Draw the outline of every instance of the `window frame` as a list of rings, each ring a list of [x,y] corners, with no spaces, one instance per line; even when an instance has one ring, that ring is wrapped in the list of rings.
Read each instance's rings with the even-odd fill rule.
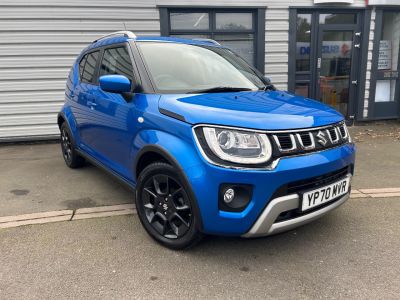
[[[223,34],[223,35],[244,34],[253,34],[253,55],[254,67],[259,70],[263,74],[265,74],[265,13],[266,7],[213,7],[203,6],[192,7],[170,6],[158,6],[160,10],[160,27],[162,36],[170,36],[171,34],[178,35],[190,34],[197,35],[203,34],[208,35],[213,39],[214,35]],[[209,14],[209,30],[172,30],[171,27],[170,14],[175,12],[193,13],[204,12]],[[241,30],[219,29],[216,28],[216,13],[252,13],[252,29]]]

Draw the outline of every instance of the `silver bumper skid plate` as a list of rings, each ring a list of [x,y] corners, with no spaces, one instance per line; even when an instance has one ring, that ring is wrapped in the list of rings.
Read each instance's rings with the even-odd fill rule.
[[[266,236],[286,231],[292,229],[310,222],[321,217],[322,216],[343,204],[350,196],[350,192],[347,193],[337,200],[328,205],[307,214],[291,219],[274,223],[278,216],[283,212],[299,208],[300,206],[300,196],[297,194],[293,194],[272,199],[260,216],[248,232],[242,235],[242,237],[250,238],[255,237]]]

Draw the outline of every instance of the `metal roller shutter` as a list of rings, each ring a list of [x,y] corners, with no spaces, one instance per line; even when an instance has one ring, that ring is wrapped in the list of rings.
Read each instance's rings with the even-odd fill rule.
[[[75,58],[86,45],[98,37],[109,32],[126,29],[131,30],[138,35],[159,35],[160,30],[158,10],[154,1],[138,0],[95,1],[73,0],[1,0],[0,5],[0,141],[11,140],[35,140],[41,138],[51,138],[58,135],[58,129],[56,123],[56,116],[64,100],[64,89],[69,70]]]

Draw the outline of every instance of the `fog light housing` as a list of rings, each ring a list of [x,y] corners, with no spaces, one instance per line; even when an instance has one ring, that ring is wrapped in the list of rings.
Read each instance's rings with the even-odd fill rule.
[[[221,184],[219,191],[219,210],[237,212],[243,211],[250,201],[252,197],[252,186],[243,184]]]

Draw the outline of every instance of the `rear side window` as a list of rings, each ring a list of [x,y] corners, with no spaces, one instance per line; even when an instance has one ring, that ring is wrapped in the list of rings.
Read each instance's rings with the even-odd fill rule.
[[[79,79],[81,80],[84,67],[86,60],[88,55],[86,54],[81,60],[79,64]]]
[[[107,75],[123,75],[127,77],[132,83],[133,79],[133,69],[131,60],[128,52],[126,47],[119,47],[115,48],[105,49],[103,57],[100,68],[100,76]]]
[[[82,82],[91,83],[93,83],[94,79],[94,76],[96,68],[96,63],[99,55],[99,51],[94,51],[96,52],[89,53],[87,56],[87,58],[83,69],[82,76]]]

